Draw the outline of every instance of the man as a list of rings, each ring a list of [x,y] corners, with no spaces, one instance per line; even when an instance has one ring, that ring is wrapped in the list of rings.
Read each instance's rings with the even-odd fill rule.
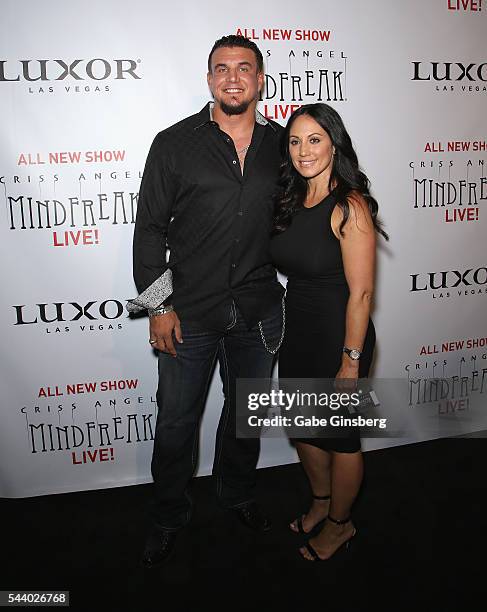
[[[271,526],[254,501],[255,470],[259,452],[259,440],[235,438],[235,394],[236,378],[270,377],[275,349],[282,338],[282,289],[267,253],[273,214],[272,196],[278,175],[280,126],[267,120],[255,110],[264,79],[262,55],[254,43],[241,36],[227,36],[216,42],[209,56],[207,81],[214,100],[200,112],[157,134],[149,153],[141,185],[134,238],[134,278],[141,295],[134,302],[149,306],[150,324],[149,341],[159,352],[158,412],[151,469],[155,485],[154,528],[146,544],[142,563],[149,567],[167,558],[174,546],[176,533],[190,521],[191,501],[186,491],[195,468],[199,425],[215,360],[219,361],[225,400],[217,432],[213,472],[217,480],[217,493],[222,504],[233,511],[246,526],[262,532]],[[171,254],[166,264],[166,246]]]

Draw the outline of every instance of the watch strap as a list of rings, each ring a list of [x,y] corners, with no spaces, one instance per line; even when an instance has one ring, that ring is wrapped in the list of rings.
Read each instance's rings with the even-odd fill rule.
[[[352,360],[359,360],[361,356],[361,351],[357,349],[351,349],[347,347],[343,347],[343,352],[347,354]]]

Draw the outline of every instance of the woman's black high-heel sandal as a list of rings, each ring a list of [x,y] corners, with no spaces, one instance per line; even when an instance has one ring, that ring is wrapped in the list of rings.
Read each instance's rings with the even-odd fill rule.
[[[297,531],[291,528],[294,533],[298,533],[302,535],[314,535],[314,533],[321,529],[322,526],[327,517],[326,516],[313,526],[310,531],[305,531],[303,527],[303,520],[305,515],[304,514],[295,520],[297,527]],[[331,496],[329,495],[322,496],[312,495],[313,499],[324,501],[329,500]]]
[[[351,540],[356,534],[356,529],[354,528],[352,535],[342,544],[337,548],[331,556],[323,560],[314,549],[308,540],[304,546],[311,555],[315,561],[327,561],[333,557],[340,549],[345,548],[345,550],[349,550]],[[326,519],[337,525],[342,525],[347,523],[351,521],[351,516],[349,516],[345,519],[341,520],[334,519],[330,514]]]

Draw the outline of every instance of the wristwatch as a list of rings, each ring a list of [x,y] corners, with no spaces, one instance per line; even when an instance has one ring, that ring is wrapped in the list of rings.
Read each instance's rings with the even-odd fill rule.
[[[361,351],[360,351],[356,349],[350,349],[346,347],[343,347],[343,352],[347,354],[352,360],[359,360],[361,356]]]

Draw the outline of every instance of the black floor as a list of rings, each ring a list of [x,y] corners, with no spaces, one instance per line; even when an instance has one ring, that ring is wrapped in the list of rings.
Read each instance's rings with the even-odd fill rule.
[[[2,532],[0,590],[64,589],[71,592],[71,610],[161,610],[314,610],[409,610],[418,607],[437,611],[468,609],[486,592],[485,534],[487,525],[485,439],[447,439],[365,453],[366,475],[362,491],[354,509],[354,521],[358,532],[349,551],[323,564],[303,561],[297,551],[301,539],[290,531],[286,524],[305,509],[310,495],[299,464],[259,470],[258,498],[274,520],[272,532],[261,536],[248,531],[216,504],[211,478],[194,479],[193,494],[196,505],[192,523],[178,538],[177,549],[169,564],[153,570],[142,569],[138,563],[145,535],[150,485],[13,500],[0,500]]]

